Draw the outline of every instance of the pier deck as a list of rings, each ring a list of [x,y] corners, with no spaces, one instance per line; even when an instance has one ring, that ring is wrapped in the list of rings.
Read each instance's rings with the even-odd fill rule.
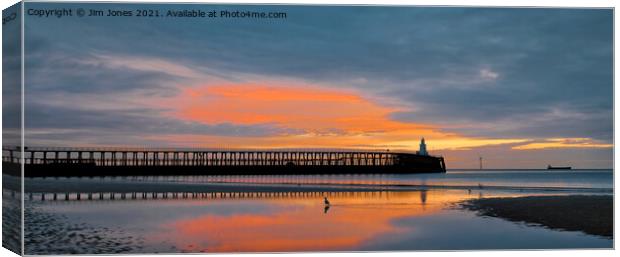
[[[279,150],[224,150],[178,149],[106,148],[77,148],[25,147],[23,153],[16,147],[3,147],[3,165],[11,170],[23,162],[26,177],[62,176],[125,176],[148,175],[246,175],[269,174],[354,174],[377,173],[426,173],[445,172],[445,163],[442,157],[428,156],[409,153],[380,152],[376,151],[301,151]]]

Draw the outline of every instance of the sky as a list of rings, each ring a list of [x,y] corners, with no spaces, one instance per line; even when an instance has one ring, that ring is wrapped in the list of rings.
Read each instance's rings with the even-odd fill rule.
[[[25,129],[26,145],[55,146],[140,146],[155,147],[387,149],[391,151],[417,151],[420,138],[425,138],[431,154],[445,156],[448,168],[477,168],[479,155],[483,157],[485,168],[543,168],[548,165],[568,165],[578,168],[611,168],[613,164],[613,46],[612,9],[520,9],[417,7],[186,5],[143,5],[139,7],[161,11],[190,9],[286,12],[286,19],[133,17],[47,17],[25,16]],[[26,8],[136,9],[137,5],[27,3]]]

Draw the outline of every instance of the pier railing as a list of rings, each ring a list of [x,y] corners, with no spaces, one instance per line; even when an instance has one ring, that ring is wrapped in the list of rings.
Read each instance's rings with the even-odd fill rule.
[[[23,160],[25,164],[60,164],[69,165],[73,164],[101,166],[390,166],[395,164],[400,156],[410,154],[394,153],[383,151],[316,151],[300,150],[296,151],[288,150],[214,150],[161,148],[157,149],[131,148],[81,148],[59,147],[55,148],[45,147],[26,147],[23,152]],[[3,162],[22,163],[21,149],[14,147],[3,147]]]

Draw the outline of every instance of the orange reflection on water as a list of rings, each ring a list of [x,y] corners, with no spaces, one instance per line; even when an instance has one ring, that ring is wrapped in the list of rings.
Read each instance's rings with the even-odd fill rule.
[[[164,238],[174,238],[175,247],[184,251],[233,252],[313,251],[318,250],[351,250],[356,249],[378,235],[389,233],[416,233],[412,230],[397,227],[392,223],[396,219],[415,216],[432,215],[445,207],[445,203],[462,200],[464,196],[432,191],[413,192],[353,193],[344,193],[328,196],[332,204],[326,210],[322,197],[316,196],[309,198],[286,198],[231,200],[232,201],[250,201],[257,200],[270,208],[271,212],[254,213],[250,211],[228,215],[209,214],[195,218],[180,220],[164,225],[167,234],[153,237],[152,241]]]

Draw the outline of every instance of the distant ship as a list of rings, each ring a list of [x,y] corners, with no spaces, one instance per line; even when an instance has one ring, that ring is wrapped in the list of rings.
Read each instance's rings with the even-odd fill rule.
[[[550,170],[569,170],[573,168],[569,166],[559,167],[554,167],[550,165],[548,165],[547,169]]]

